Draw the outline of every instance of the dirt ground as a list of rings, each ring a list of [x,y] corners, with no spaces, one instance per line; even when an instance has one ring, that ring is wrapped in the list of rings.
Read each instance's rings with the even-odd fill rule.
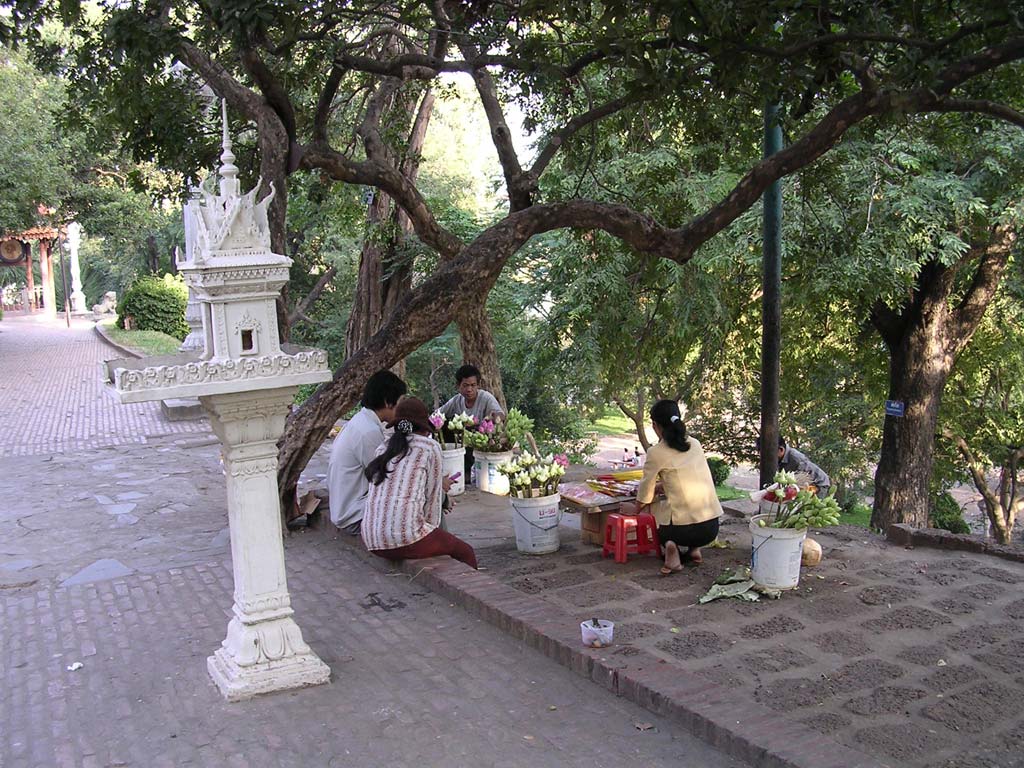
[[[751,539],[745,519],[725,517],[721,536],[730,549],[705,549],[705,564],[669,577],[660,577],[655,558],[631,556],[625,565],[602,558],[599,548],[581,543],[574,529],[564,526],[560,552],[545,556],[520,555],[509,540],[478,548],[479,560],[496,578],[561,608],[571,624],[594,617],[616,621],[614,642],[608,654],[628,656],[640,649],[728,686],[739,687],[783,718],[794,718],[876,758],[902,766],[1024,766],[1024,726],[1019,715],[1024,704],[1024,594],[1024,566],[979,555],[897,547],[863,529],[844,526],[814,536],[826,552],[821,566],[804,570],[799,587],[776,600],[750,603],[728,598],[701,605],[696,601],[724,569],[749,564]]]

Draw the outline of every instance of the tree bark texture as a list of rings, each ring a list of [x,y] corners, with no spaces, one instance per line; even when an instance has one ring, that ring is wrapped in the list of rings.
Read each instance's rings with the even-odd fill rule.
[[[897,522],[923,527],[928,526],[929,488],[933,464],[933,446],[942,393],[952,367],[952,361],[945,351],[946,346],[941,321],[928,322],[921,319],[899,346],[891,351],[888,399],[902,401],[905,406],[904,417],[885,416],[881,456],[875,477],[872,526],[884,529]]]

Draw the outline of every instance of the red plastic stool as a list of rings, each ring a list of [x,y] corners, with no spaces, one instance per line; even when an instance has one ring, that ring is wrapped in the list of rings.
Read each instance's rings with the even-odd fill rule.
[[[657,526],[653,515],[646,513],[635,515],[627,515],[614,513],[609,515],[605,527],[602,558],[614,551],[614,560],[618,563],[627,563],[627,554],[655,554],[661,558],[661,549],[656,530]],[[633,537],[629,536],[632,531]]]

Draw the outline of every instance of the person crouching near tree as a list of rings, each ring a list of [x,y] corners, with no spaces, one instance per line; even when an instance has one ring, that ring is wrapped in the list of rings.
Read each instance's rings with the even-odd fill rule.
[[[474,550],[468,543],[441,529],[442,501],[453,480],[443,475],[441,447],[430,437],[432,430],[426,405],[418,398],[408,397],[398,403],[391,424],[395,431],[390,439],[380,447],[365,471],[370,486],[360,532],[365,545],[373,554],[389,560],[414,559],[448,555],[476,569],[477,562]]]
[[[701,548],[717,538],[722,510],[703,449],[696,439],[689,437],[676,401],[660,400],[651,408],[650,417],[659,442],[648,451],[637,495],[640,510],[650,509],[658,525],[657,533],[665,552],[665,562],[660,574],[667,575],[681,570],[683,564],[698,565],[702,562]],[[664,499],[654,501],[657,489],[663,489]]]

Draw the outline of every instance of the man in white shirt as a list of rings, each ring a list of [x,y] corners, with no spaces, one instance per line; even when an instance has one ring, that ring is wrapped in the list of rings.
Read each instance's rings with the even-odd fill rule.
[[[332,445],[329,462],[328,481],[331,523],[352,535],[358,535],[368,492],[368,481],[365,475],[365,469],[375,456],[376,449],[386,438],[385,423],[393,419],[396,405],[407,391],[406,383],[391,371],[382,370],[373,374],[367,382],[361,402],[362,407],[344,427]]]

